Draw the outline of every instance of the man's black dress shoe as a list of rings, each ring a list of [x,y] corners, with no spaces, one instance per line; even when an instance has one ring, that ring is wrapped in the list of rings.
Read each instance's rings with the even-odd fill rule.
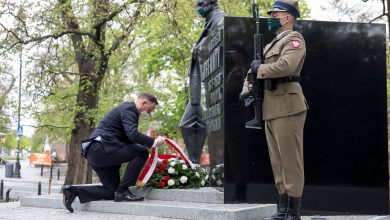
[[[71,206],[77,195],[76,195],[72,189],[72,186],[68,185],[64,185],[62,188],[63,196],[63,203],[67,210],[68,210],[72,213],[73,213],[73,209],[72,206]]]
[[[128,201],[140,201],[144,200],[144,197],[140,196],[133,195],[130,191],[126,190],[125,192],[115,192],[114,196],[114,200],[115,202]]]

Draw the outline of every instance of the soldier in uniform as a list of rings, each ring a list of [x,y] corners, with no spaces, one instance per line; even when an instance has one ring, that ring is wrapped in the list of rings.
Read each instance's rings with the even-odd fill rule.
[[[299,9],[297,0],[278,0],[273,5],[271,9],[267,12],[270,16],[268,20],[268,29],[277,35],[264,49],[264,63],[258,60],[254,60],[251,65],[251,71],[257,73],[257,79],[264,81],[264,97],[262,105],[263,115],[263,120],[265,120],[265,129],[270,158],[276,187],[279,193],[279,200],[277,213],[270,218],[274,220],[300,220],[300,214],[301,198],[304,186],[303,141],[303,133],[306,114],[308,107],[299,82],[300,74],[304,61],[306,53],[305,41],[301,34],[293,30],[293,26],[296,19],[300,17]],[[242,94],[246,93],[251,86],[246,80]]]

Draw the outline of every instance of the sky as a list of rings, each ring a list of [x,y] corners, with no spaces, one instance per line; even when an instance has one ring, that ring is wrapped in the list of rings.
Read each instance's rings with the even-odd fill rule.
[[[316,20],[329,20],[328,17],[327,13],[325,13],[325,11],[321,9],[321,6],[325,6],[329,4],[325,3],[328,1],[318,0],[306,0],[307,3],[311,11],[311,17]],[[356,0],[352,0],[350,1],[354,1]]]
[[[341,14],[337,14],[334,10],[323,10],[324,6],[329,8],[329,1],[323,0],[306,0],[307,3],[311,11],[311,20],[326,21],[339,21],[350,22],[352,21],[350,17]],[[375,15],[379,15],[382,10],[382,5],[381,1],[377,0],[371,0],[365,3],[361,0],[344,0],[344,2],[350,6],[358,8],[364,8],[364,10],[370,10]],[[31,137],[34,132],[34,128],[26,126],[24,128],[24,135]],[[25,117],[26,118],[21,117],[21,124],[30,125],[34,124],[34,122],[31,118]],[[16,130],[16,123],[14,127],[15,127]]]
[[[306,0],[307,3],[311,11],[311,19],[321,21],[335,21],[352,22],[349,16],[337,13],[335,10],[324,10],[323,7],[328,7],[328,9],[330,5],[328,0]],[[343,0],[343,6],[351,7],[362,12],[371,11],[369,12],[373,14],[370,17],[374,18],[382,13],[383,7],[381,0],[368,0],[366,3],[361,0]],[[377,21],[380,22],[382,21]]]

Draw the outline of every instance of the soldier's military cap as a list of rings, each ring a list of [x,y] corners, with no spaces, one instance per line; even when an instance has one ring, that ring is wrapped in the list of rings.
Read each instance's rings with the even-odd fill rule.
[[[269,11],[268,10],[267,14],[271,14],[271,12],[284,11],[288,12],[294,16],[295,18],[300,17],[298,2],[297,0],[277,0],[273,5]]]

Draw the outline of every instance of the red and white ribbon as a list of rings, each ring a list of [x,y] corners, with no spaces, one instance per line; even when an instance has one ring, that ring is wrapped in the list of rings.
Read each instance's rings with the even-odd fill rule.
[[[178,152],[182,159],[192,168],[194,165],[188,158],[187,156],[180,146],[173,140],[166,138],[165,137],[165,141],[167,145],[171,147],[177,152]]]
[[[151,154],[143,170],[139,176],[137,182],[137,186],[142,187],[145,185],[152,175],[157,165],[158,159],[158,151],[156,146],[157,142],[156,140],[154,144],[153,143]],[[194,165],[188,158],[184,152],[178,144],[174,141],[170,139],[166,138],[164,138],[166,144],[174,149],[187,164],[191,167],[195,166]],[[155,139],[158,137],[154,137]]]

